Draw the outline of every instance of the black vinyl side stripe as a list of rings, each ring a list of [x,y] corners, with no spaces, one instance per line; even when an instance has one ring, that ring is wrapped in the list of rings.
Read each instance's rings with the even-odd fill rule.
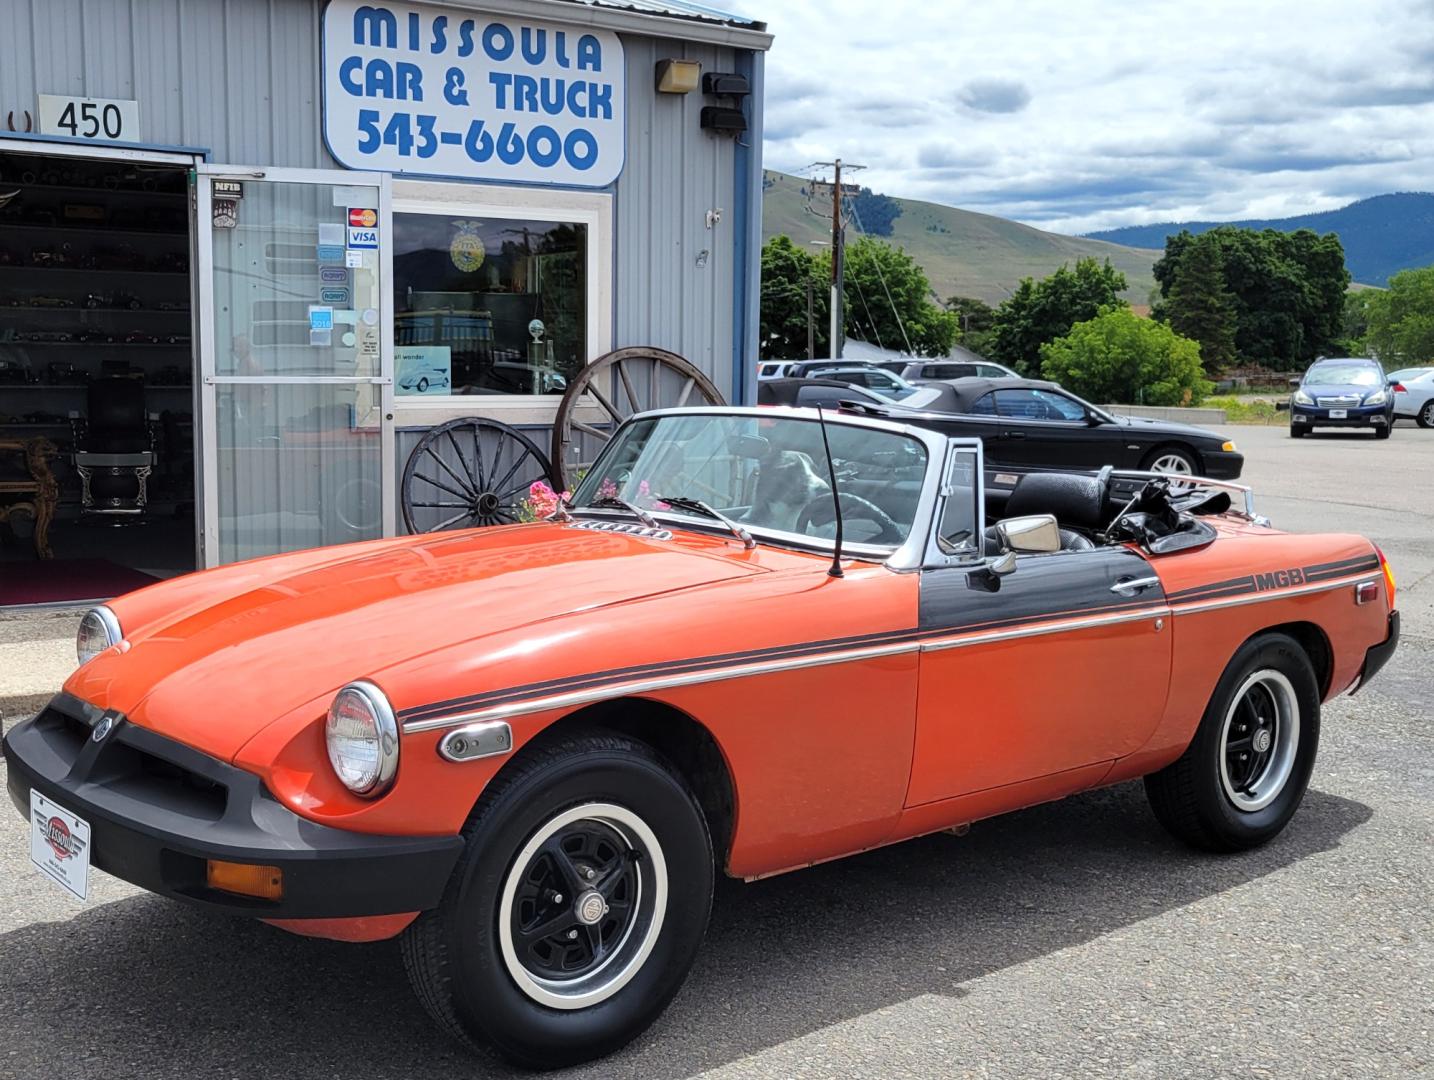
[[[452,713],[470,711],[556,693],[587,689],[607,682],[694,673],[763,660],[791,659],[886,644],[915,643],[935,638],[1003,629],[1014,626],[1081,616],[1092,616],[1151,606],[1151,600],[1136,598],[1109,602],[1089,607],[926,630],[916,628],[747,651],[667,661],[608,670],[521,685],[415,707],[399,712],[399,718],[405,722],[427,720]]]
[[[692,674],[766,660],[794,659],[887,644],[918,643],[929,640],[1006,629],[1014,626],[1117,613],[1151,606],[1151,600],[1137,597],[1058,611],[927,629],[912,628],[819,641],[651,663],[547,680],[427,704],[400,711],[399,718],[402,722],[415,722],[562,693],[589,689],[609,682],[635,680],[660,676]],[[1171,605],[1232,597],[1257,592],[1254,574],[1171,593],[1163,601]],[[1369,555],[1304,568],[1304,580],[1311,584],[1380,567],[1377,557]]]
[[[1172,603],[1221,598],[1257,591],[1256,575],[1252,574],[1237,578],[1190,588],[1169,594],[1167,599]],[[1312,583],[1369,570],[1379,570],[1379,560],[1374,555],[1363,555],[1334,562],[1312,565],[1302,569],[1303,581]]]

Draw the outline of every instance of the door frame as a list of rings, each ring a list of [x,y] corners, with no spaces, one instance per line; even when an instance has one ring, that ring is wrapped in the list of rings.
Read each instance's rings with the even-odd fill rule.
[[[195,255],[193,270],[197,366],[196,393],[196,444],[200,466],[196,471],[197,522],[199,533],[198,566],[203,569],[219,565],[218,505],[214,495],[218,489],[217,420],[217,386],[222,385],[253,384],[348,385],[368,383],[379,388],[381,536],[396,536],[397,518],[393,369],[393,306],[389,276],[391,272],[391,175],[375,172],[195,163],[194,219]],[[212,181],[217,178],[250,183],[307,184],[375,188],[379,195],[380,351],[377,376],[218,376],[213,270]]]

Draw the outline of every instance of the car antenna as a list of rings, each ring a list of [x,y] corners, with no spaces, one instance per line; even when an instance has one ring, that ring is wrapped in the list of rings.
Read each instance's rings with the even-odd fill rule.
[[[833,498],[835,531],[833,561],[828,573],[832,577],[840,578],[844,576],[841,566],[841,560],[843,537],[843,521],[834,463],[830,448],[823,407],[819,404],[816,406],[826,459],[829,481]]]

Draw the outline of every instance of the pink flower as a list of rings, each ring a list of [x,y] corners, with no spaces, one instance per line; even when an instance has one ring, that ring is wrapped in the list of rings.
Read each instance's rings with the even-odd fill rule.
[[[609,478],[605,478],[600,484],[598,490],[598,497],[601,499],[616,499],[619,495],[619,489],[615,482]]]
[[[546,518],[556,513],[560,499],[567,499],[570,493],[564,491],[560,497],[545,481],[539,480],[530,485],[528,503],[535,518],[539,519]]]

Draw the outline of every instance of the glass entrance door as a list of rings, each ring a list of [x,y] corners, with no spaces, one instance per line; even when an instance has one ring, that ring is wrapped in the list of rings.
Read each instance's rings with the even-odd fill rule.
[[[391,477],[391,426],[384,423],[384,399],[392,385],[383,356],[380,203],[384,180],[376,174],[206,166],[197,172],[196,211],[198,216],[202,393],[201,400],[205,564],[212,565],[303,548],[383,536],[389,501],[385,474]]]

